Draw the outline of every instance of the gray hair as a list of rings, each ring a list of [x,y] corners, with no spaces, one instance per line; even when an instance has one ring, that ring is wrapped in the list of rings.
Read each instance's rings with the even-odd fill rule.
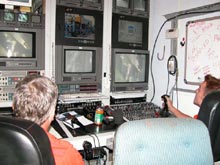
[[[27,75],[23,80],[19,82],[16,86],[13,102],[14,113],[15,117],[21,118],[25,119],[30,120],[40,125],[42,124],[54,113],[58,96],[58,90],[56,85],[53,81],[46,77],[38,75]]]

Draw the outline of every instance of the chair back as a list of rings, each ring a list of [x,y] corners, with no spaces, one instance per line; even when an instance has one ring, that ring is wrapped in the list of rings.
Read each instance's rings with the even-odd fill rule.
[[[212,92],[205,97],[201,105],[198,115],[198,119],[202,121],[207,127],[209,131],[210,135],[211,142],[214,159],[214,161],[220,161],[220,91],[215,91],[213,92]]]
[[[213,159],[210,141],[209,133],[207,128],[201,121],[193,119],[169,118],[153,118],[149,119],[139,120],[127,122],[118,127],[115,136],[113,156],[114,165],[136,165],[134,164],[143,165],[187,165],[213,165]]]
[[[51,148],[49,139],[48,139],[47,135],[42,128],[38,125],[30,121],[9,117],[0,117],[0,164],[5,165],[7,164],[10,165],[54,165],[54,159]]]

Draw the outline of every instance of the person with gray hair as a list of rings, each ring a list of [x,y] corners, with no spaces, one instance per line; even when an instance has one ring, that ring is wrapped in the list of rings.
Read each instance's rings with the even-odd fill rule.
[[[48,132],[51,123],[54,119],[57,99],[58,97],[58,92],[57,85],[53,81],[48,78],[44,76],[36,75],[27,75],[24,79],[17,83],[15,91],[12,105],[13,111],[15,117],[32,121],[40,125],[44,129],[48,136],[51,144],[52,152],[53,152],[56,165],[68,165],[72,164],[77,165],[83,165],[84,163],[82,157],[78,151],[68,142],[63,140],[58,139],[54,136]]]

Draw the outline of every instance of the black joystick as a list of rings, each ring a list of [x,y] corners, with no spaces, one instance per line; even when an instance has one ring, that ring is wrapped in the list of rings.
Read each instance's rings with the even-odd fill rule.
[[[163,95],[161,97],[164,102],[164,106],[160,112],[160,115],[161,117],[169,117],[170,116],[170,113],[169,114],[168,105],[167,105],[167,100],[166,97],[169,97],[169,95]],[[167,96],[165,97],[165,96]]]

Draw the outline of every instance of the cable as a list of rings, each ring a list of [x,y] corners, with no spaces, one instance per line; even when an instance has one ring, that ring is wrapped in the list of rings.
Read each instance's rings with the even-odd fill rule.
[[[168,80],[167,84],[166,95],[168,94],[169,83],[170,77],[168,72]]]
[[[150,59],[151,63],[150,66],[151,70],[151,74],[153,86],[153,94],[151,99],[150,102],[152,102],[155,96],[155,84],[152,67],[154,54],[155,49],[158,38],[165,24],[169,21],[177,18],[182,16],[196,14],[200,14],[211,13],[220,11],[220,10],[213,10],[211,11],[194,12],[188,12],[176,15],[176,16],[170,18],[163,22],[163,24],[161,26],[155,39],[152,51],[151,60]]]

